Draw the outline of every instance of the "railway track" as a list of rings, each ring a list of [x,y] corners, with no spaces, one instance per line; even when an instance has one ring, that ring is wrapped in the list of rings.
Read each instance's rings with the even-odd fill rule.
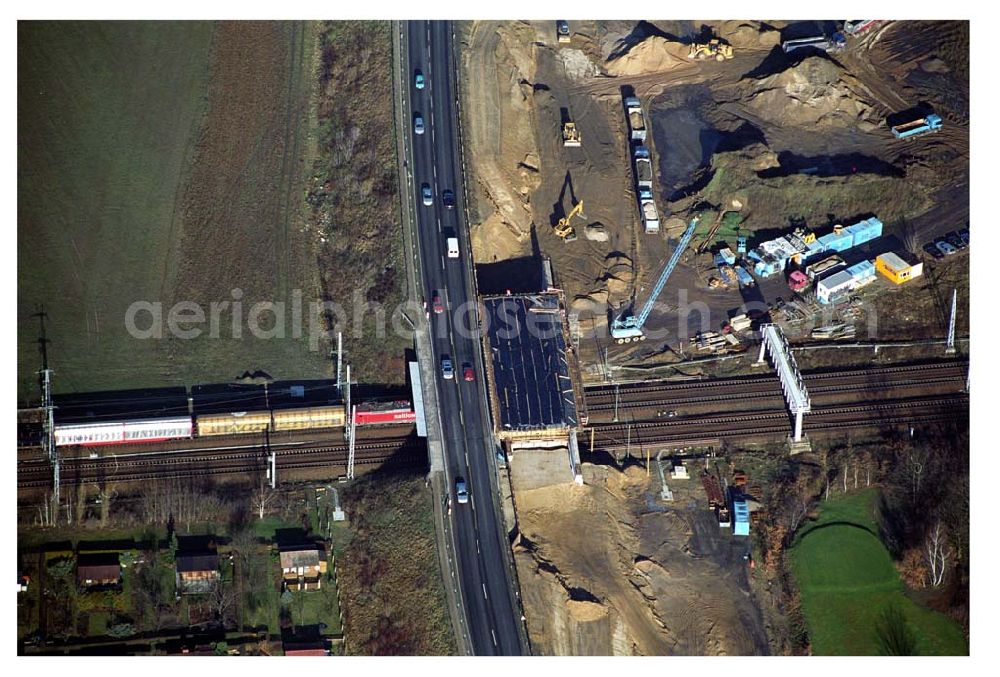
[[[158,454],[146,453],[124,458],[112,455],[94,459],[66,459],[61,470],[61,485],[68,485],[98,481],[111,481],[120,482],[233,474],[251,472],[263,472],[266,465],[263,449],[250,450],[238,445],[231,453],[217,453],[208,454],[171,452]],[[276,450],[276,463],[278,471],[347,464],[348,445],[314,446],[307,448]],[[355,444],[355,464],[364,466],[383,463],[403,452],[417,460],[423,461],[424,442],[415,437],[407,436]],[[18,465],[18,488],[51,487],[51,467],[45,461]]]
[[[773,374],[731,379],[717,379],[682,381],[663,381],[651,384],[617,386],[603,386],[585,391],[588,411],[592,413],[616,409],[634,409],[759,399],[763,397],[783,398],[779,382]],[[966,363],[937,363],[924,365],[904,365],[898,368],[882,368],[841,373],[822,373],[804,374],[803,378],[810,395],[832,395],[862,390],[935,387],[955,383],[957,392],[964,385],[968,367]]]
[[[788,414],[783,411],[761,410],[731,415],[697,417],[692,419],[675,419],[629,423],[600,424],[592,426],[592,435],[585,429],[579,437],[582,451],[614,450],[660,443],[676,443],[702,441],[709,439],[732,439],[783,436],[792,432]],[[887,400],[813,409],[805,418],[804,428],[807,434],[881,426],[930,423],[952,420],[958,415],[967,413],[968,397],[963,395],[948,397],[913,398],[900,400]]]

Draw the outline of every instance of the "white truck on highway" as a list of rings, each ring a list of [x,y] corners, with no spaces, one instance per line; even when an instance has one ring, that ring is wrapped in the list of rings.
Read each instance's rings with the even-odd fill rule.
[[[645,233],[650,234],[654,234],[659,232],[659,225],[658,211],[651,191],[643,187],[639,192],[639,201]]]
[[[448,258],[459,258],[459,246],[457,237],[447,237],[447,254]]]
[[[633,96],[625,98],[624,102],[629,123],[631,140],[636,141],[646,141],[647,133],[644,116],[640,101],[638,97]]]

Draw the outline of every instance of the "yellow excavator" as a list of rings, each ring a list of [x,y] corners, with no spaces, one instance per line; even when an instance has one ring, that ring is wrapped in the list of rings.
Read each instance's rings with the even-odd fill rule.
[[[582,215],[583,209],[583,202],[581,199],[572,209],[567,215],[558,221],[554,228],[556,235],[562,238],[566,243],[571,242],[577,239],[575,228],[570,223],[574,216]]]
[[[702,59],[714,57],[718,61],[732,59],[734,55],[734,51],[731,45],[722,43],[719,39],[715,38],[706,43],[693,43],[690,47],[688,59]]]

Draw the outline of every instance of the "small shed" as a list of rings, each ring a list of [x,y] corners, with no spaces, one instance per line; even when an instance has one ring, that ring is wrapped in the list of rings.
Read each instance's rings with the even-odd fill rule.
[[[750,513],[748,503],[744,498],[734,499],[733,506],[733,514],[734,524],[733,522],[734,535],[741,536],[748,536],[750,527]]]
[[[847,270],[842,270],[819,281],[816,286],[816,296],[818,301],[823,304],[828,304],[837,299],[838,297],[854,288],[855,281],[853,276]]]
[[[894,284],[901,284],[909,280],[922,275],[922,263],[911,264],[893,252],[887,252],[876,257],[875,264],[875,268]]]
[[[279,556],[283,580],[287,588],[294,590],[321,589],[321,576],[327,572],[327,564],[324,552],[320,546],[319,545],[286,546],[281,549]]]
[[[88,553],[80,554],[77,559],[77,584],[83,587],[90,588],[118,586],[121,581],[121,568],[118,552],[106,552],[104,553]]]
[[[209,592],[220,579],[219,562],[218,554],[214,552],[198,552],[196,553],[178,553],[175,561],[177,590],[182,594],[201,594]]]

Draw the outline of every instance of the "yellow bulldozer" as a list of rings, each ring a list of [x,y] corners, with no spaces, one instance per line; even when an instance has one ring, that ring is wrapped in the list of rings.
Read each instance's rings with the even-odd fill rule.
[[[723,43],[718,39],[713,39],[706,43],[693,43],[690,47],[688,58],[702,60],[706,58],[714,57],[718,61],[732,59],[734,55],[734,51],[731,45]]]
[[[577,147],[581,146],[582,141],[580,133],[575,123],[567,121],[563,125],[562,133],[564,146],[569,147]]]
[[[566,243],[571,242],[577,239],[575,228],[570,223],[574,217],[582,215],[583,209],[583,202],[581,199],[571,210],[567,215],[558,221],[554,228],[556,235],[562,238]]]

